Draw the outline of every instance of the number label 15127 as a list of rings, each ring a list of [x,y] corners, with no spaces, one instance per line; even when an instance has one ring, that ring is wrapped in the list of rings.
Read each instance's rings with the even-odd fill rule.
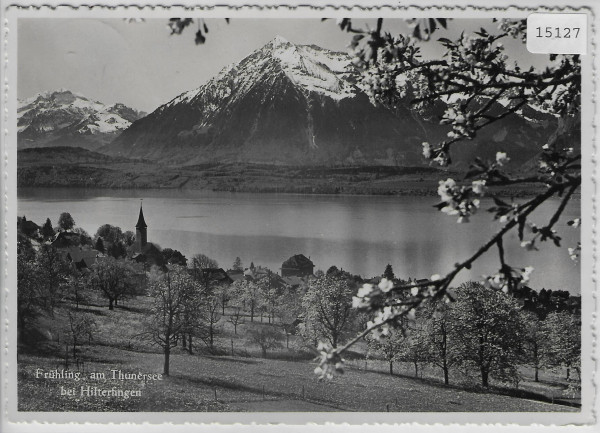
[[[577,27],[553,27],[547,26],[543,28],[539,26],[535,28],[537,33],[536,33],[535,37],[540,38],[578,38],[581,32],[580,33],[581,28]]]
[[[587,32],[588,26],[587,22],[588,16],[586,13],[532,13],[527,18],[527,48],[530,53],[551,54],[585,54],[587,51]]]

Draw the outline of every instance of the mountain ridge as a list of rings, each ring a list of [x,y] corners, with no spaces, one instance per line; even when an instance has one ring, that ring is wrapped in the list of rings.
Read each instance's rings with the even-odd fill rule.
[[[374,104],[359,84],[359,74],[348,55],[312,45],[295,45],[278,36],[236,63],[228,65],[205,84],[177,96],[145,117],[134,122],[113,141],[98,151],[130,158],[146,158],[176,165],[190,165],[211,162],[231,162],[315,165],[429,165],[422,155],[422,141],[436,142],[445,138],[450,127],[438,123],[446,105],[438,106],[430,116],[422,116],[412,111],[408,101],[400,101],[394,112]],[[497,151],[518,152],[512,160],[515,166],[529,160],[540,151],[556,122],[552,116],[529,108],[520,113],[511,115],[482,130],[475,139],[462,143],[452,151],[453,160],[464,168],[474,156],[493,159]]]
[[[67,89],[60,89],[41,92],[31,97],[18,101],[17,119],[18,143],[19,148],[64,146],[79,147],[95,150],[114,139],[119,133],[129,127],[132,122],[146,115],[121,103],[106,104],[90,99],[79,93],[73,92]]]
[[[279,37],[262,46],[237,64],[228,66],[202,86],[177,96],[144,118],[135,122],[114,141],[100,150],[112,154],[130,157],[146,157],[177,163],[195,164],[214,160],[255,162],[320,164],[333,160],[341,160],[349,163],[367,156],[372,163],[376,160],[384,164],[394,163],[389,143],[403,140],[415,159],[421,149],[417,139],[407,139],[412,122],[396,118],[389,110],[373,106],[366,95],[348,78],[355,74],[348,55],[313,46],[296,46]]]

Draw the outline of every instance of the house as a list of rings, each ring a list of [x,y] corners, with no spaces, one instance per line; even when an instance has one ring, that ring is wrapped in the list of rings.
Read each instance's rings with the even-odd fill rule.
[[[40,228],[37,224],[32,221],[27,220],[25,216],[17,218],[17,229],[22,233],[29,237],[33,236],[39,232]]]
[[[283,277],[296,276],[301,277],[306,276],[313,275],[314,264],[310,259],[305,256],[301,254],[296,254],[287,260],[283,262],[281,269],[281,276]]]
[[[226,271],[221,268],[206,268],[202,270],[203,278],[208,281],[210,285],[216,285],[220,286],[227,285],[227,286],[233,283],[234,281],[228,274]]]
[[[73,246],[62,249],[64,258],[70,263],[78,270],[86,269],[91,267],[99,258],[104,256],[100,251],[87,247],[76,246]]]
[[[55,235],[51,243],[52,246],[59,249],[64,248],[68,248],[81,245],[81,238],[80,234],[74,232],[66,231],[61,231]]]
[[[227,274],[230,279],[234,282],[245,279],[245,276],[244,271],[231,269],[226,271]]]

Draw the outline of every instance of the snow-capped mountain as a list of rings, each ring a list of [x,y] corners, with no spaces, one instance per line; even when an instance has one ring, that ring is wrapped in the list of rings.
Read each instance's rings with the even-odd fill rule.
[[[144,114],[119,103],[108,105],[88,99],[84,96],[64,89],[40,93],[28,99],[18,101],[18,138],[19,148],[50,146],[77,146],[94,150],[109,142]]]
[[[420,128],[408,114],[401,118],[383,108],[373,106],[366,95],[355,84],[355,72],[348,55],[314,46],[294,45],[281,37],[277,37],[236,64],[229,65],[203,86],[180,95],[162,106],[146,117],[135,122],[112,143],[100,150],[115,155],[147,158],[175,163],[193,164],[209,161],[242,161],[246,162],[315,164],[332,161],[365,162],[395,165],[396,157],[420,159]]]
[[[446,136],[449,127],[438,123],[446,107],[441,104],[427,118],[410,111],[407,104],[401,104],[393,111],[373,104],[357,84],[358,74],[347,54],[324,49],[317,46],[295,45],[278,36],[237,63],[228,66],[199,88],[183,93],[145,117],[136,121],[112,142],[99,150],[113,155],[158,160],[174,164],[196,164],[206,162],[236,162],[305,165],[337,164],[410,165],[426,164],[420,144],[424,141],[437,142]],[[470,161],[475,156],[494,158],[497,151],[517,151],[518,155],[512,161],[527,160],[540,150],[552,128],[543,122],[532,124],[523,116],[515,114],[502,119],[453,151],[453,161]]]

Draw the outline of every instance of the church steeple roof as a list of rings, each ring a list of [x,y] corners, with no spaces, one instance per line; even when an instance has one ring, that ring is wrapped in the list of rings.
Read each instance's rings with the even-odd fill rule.
[[[140,204],[140,209],[138,221],[135,227],[138,229],[147,228],[146,222],[145,222],[142,208],[142,204]]]

